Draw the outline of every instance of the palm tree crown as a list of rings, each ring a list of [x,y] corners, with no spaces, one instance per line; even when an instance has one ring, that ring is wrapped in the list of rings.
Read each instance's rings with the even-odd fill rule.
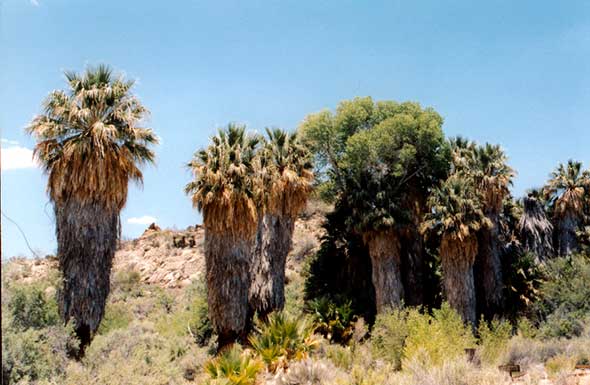
[[[251,237],[255,233],[257,220],[256,201],[257,180],[255,162],[256,150],[260,141],[259,137],[246,134],[244,125],[229,124],[226,129],[220,129],[217,136],[212,137],[212,144],[205,149],[198,151],[188,165],[194,173],[195,179],[186,185],[185,192],[191,196],[193,204],[203,215],[205,227],[217,233],[228,233],[232,235]]]
[[[569,213],[582,213],[585,201],[590,193],[590,170],[582,171],[582,163],[571,160],[568,160],[567,165],[560,164],[555,171],[551,173],[551,178],[544,190],[544,194],[552,209],[554,216],[561,217]]]
[[[149,145],[157,144],[158,140],[151,129],[138,126],[149,112],[130,91],[134,83],[121,77],[114,77],[109,67],[102,65],[95,68],[89,68],[82,76],[72,72],[65,73],[69,88],[67,92],[56,90],[49,95],[44,104],[44,113],[36,117],[27,128],[27,132],[35,136],[38,141],[34,153],[48,175],[48,190],[52,201],[59,203],[74,197],[84,203],[99,202],[111,208],[120,210],[125,205],[129,179],[142,183],[142,174],[137,165],[148,163],[153,163],[155,156]]]
[[[507,165],[507,157],[502,149],[499,145],[492,145],[487,143],[483,146],[477,147],[474,152],[474,160],[475,164],[473,168],[474,177],[479,187],[479,190],[482,196],[485,209],[498,214],[501,211],[504,198],[509,194],[509,186],[512,185],[512,179],[515,173],[513,169]]]
[[[266,129],[268,138],[265,142],[261,157],[265,170],[261,172],[263,176],[262,187],[266,190],[265,201],[267,208],[273,214],[296,216],[305,205],[312,188],[313,177],[311,155],[308,151],[299,141],[296,133],[288,133],[278,128],[270,129]]]
[[[426,216],[422,227],[423,231],[430,230],[438,234],[445,234],[453,239],[461,241],[469,235],[483,227],[491,227],[490,221],[485,217],[473,186],[470,182],[458,174],[453,174],[438,187],[433,190],[428,200],[428,204],[431,210]]]

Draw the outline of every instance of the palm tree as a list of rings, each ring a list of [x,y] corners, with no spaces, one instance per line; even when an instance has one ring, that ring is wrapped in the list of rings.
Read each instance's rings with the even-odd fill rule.
[[[483,213],[479,199],[475,191],[475,187],[470,179],[459,173],[453,174],[437,188],[433,190],[428,200],[428,204],[431,210],[426,216],[422,227],[422,231],[431,231],[441,236],[441,243],[439,249],[443,272],[444,289],[447,302],[462,315],[464,321],[475,325],[476,317],[476,302],[474,282],[473,265],[478,251],[477,232],[484,227],[490,227],[490,222]]]
[[[352,208],[352,212],[348,220],[348,227],[361,236],[370,256],[372,272],[372,281],[375,291],[375,303],[377,312],[381,313],[387,308],[393,308],[401,306],[404,296],[404,290],[402,272],[401,228],[409,222],[408,213],[400,206],[399,197],[392,188],[395,179],[386,173],[383,167],[377,166],[372,166],[362,170],[354,172],[346,177],[347,192],[344,198],[348,206]]]
[[[142,183],[142,174],[138,166],[154,162],[154,153],[149,147],[159,142],[151,129],[139,125],[149,111],[130,92],[134,82],[113,75],[109,67],[102,65],[95,68],[89,68],[82,76],[72,72],[65,73],[69,89],[65,91],[58,90],[51,93],[44,102],[44,113],[34,118],[26,130],[38,140],[34,152],[48,177],[47,191],[54,207],[58,248],[59,266],[63,276],[63,289],[60,296],[61,313],[65,322],[73,320],[82,348],[89,344],[101,321],[110,287],[110,273],[113,259],[120,233],[120,212],[126,203],[129,180]]]
[[[286,259],[292,245],[292,237],[296,218],[305,206],[312,188],[313,176],[309,152],[299,143],[296,133],[290,134],[278,129],[266,129],[268,138],[259,157],[260,164],[259,173],[261,192],[259,212],[258,225],[252,268],[252,282],[250,296],[250,304],[253,312],[257,312],[263,319],[272,311],[282,309],[285,301],[284,292]]]
[[[470,170],[480,196],[483,210],[492,227],[484,227],[478,233],[478,254],[475,264],[475,273],[477,281],[481,283],[481,305],[488,315],[493,315],[500,309],[503,301],[503,286],[501,253],[503,248],[500,243],[501,215],[504,201],[510,194],[509,189],[515,171],[507,165],[507,158],[500,146],[487,143],[485,145],[476,147],[473,153],[473,163]]]
[[[203,215],[205,234],[206,275],[208,291],[209,316],[218,335],[218,347],[220,351],[233,343],[238,339],[245,340],[249,328],[248,311],[248,296],[250,281],[250,268],[253,242],[257,226],[255,162],[256,152],[260,139],[246,134],[244,126],[229,124],[226,129],[220,129],[217,136],[212,137],[212,144],[196,153],[188,165],[194,174],[194,180],[185,186],[185,192],[191,196],[193,204]]]
[[[568,255],[574,252],[578,249],[578,244],[576,234],[583,219],[584,213],[584,201],[590,193],[590,171],[582,171],[582,163],[571,160],[566,165],[560,164],[552,174],[550,179],[544,189],[544,197],[548,200],[555,226],[556,233],[555,240],[555,249],[559,255],[563,256]]]
[[[537,263],[542,263],[553,255],[552,237],[553,233],[553,226],[546,215],[539,190],[531,190],[523,199],[523,214],[518,224],[518,230],[523,250],[534,254]]]

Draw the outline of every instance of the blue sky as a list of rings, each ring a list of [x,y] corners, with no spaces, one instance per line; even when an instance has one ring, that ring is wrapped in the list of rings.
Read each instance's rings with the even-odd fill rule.
[[[229,1],[3,0],[0,4],[0,125],[2,141],[2,211],[21,226],[33,248],[42,254],[56,251],[52,210],[45,192],[45,176],[30,161],[31,140],[22,129],[40,109],[41,102],[51,90],[64,87],[63,70],[82,70],[88,65],[107,63],[137,81],[135,92],[151,111],[150,125],[162,139],[156,167],[146,169],[144,189],[132,188],[122,218],[124,237],[135,237],[145,229],[146,216],[156,218],[160,226],[182,228],[201,221],[182,190],[190,176],[183,166],[197,148],[205,145],[216,128],[231,121],[244,122],[254,129],[272,126],[294,129],[306,114],[333,107],[342,99],[370,95],[375,99],[410,100],[435,108],[445,119],[444,129],[448,136],[460,134],[479,141],[499,143],[506,149],[512,166],[518,171],[513,193],[520,196],[526,188],[541,185],[558,162],[573,158],[590,165],[590,7],[589,1],[362,1]],[[2,257],[31,254],[16,227],[2,217]]]

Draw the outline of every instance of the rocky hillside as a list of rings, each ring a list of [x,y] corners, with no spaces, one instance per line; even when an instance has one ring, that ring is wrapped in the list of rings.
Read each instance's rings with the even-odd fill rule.
[[[138,239],[122,241],[120,247],[115,256],[113,274],[119,271],[138,271],[143,282],[167,288],[182,288],[205,272],[204,249],[204,230],[200,225],[190,226],[184,230],[160,229],[157,224],[151,224]],[[322,224],[325,216],[321,210],[309,208],[300,219],[296,222],[293,243],[293,247],[288,259],[288,271],[299,271],[300,263],[305,256],[317,251],[323,231]],[[53,256],[42,259],[14,259],[10,265],[9,272],[14,278],[26,282],[45,277],[57,268],[57,260]]]

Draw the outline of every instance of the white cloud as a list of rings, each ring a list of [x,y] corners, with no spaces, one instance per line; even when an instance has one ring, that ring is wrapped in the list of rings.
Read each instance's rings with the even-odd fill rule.
[[[11,145],[17,145],[19,144],[18,141],[9,140],[4,138],[2,138],[0,139],[1,143]]]
[[[1,171],[21,169],[34,168],[39,167],[33,159],[33,151],[27,148],[19,146],[12,146],[6,148],[2,147],[1,152]],[[2,143],[10,143],[3,140]]]
[[[31,5],[36,6],[34,7],[38,7],[40,5],[38,0],[30,0]]]
[[[156,223],[157,219],[151,216],[145,215],[144,216],[138,217],[134,217],[128,218],[127,223],[132,224],[144,225],[148,225],[152,223]]]

